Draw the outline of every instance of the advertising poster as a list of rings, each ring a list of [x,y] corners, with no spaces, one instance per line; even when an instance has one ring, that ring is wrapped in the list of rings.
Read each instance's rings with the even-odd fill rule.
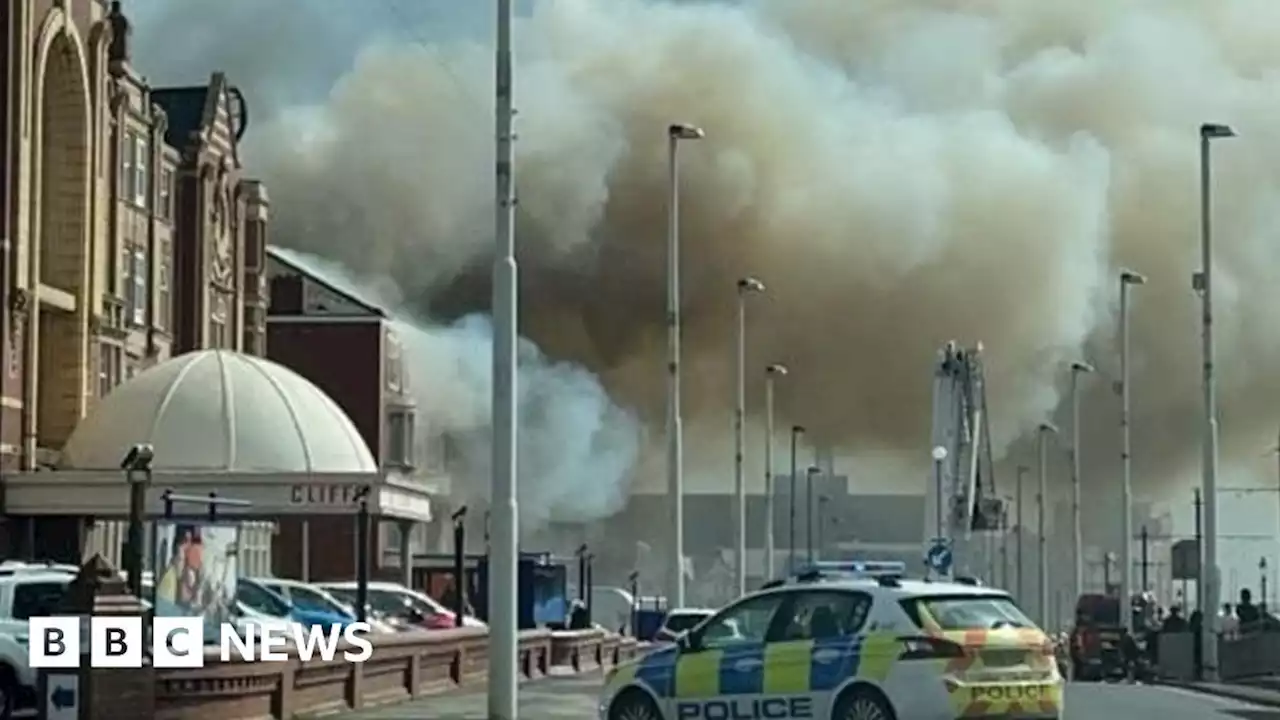
[[[232,620],[238,574],[237,561],[238,525],[175,522],[158,524],[156,530],[154,577],[154,601],[156,616],[203,616],[216,639],[218,625]]]

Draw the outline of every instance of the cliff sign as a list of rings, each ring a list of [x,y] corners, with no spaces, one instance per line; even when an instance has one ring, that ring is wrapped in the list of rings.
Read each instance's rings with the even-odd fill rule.
[[[344,483],[340,484],[296,484],[291,486],[290,493],[290,505],[299,506],[325,508],[353,508],[357,505],[359,493],[363,486],[359,484]]]

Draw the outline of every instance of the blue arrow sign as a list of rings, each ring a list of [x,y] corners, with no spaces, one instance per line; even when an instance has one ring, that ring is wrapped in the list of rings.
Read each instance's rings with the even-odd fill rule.
[[[951,569],[953,557],[949,541],[944,538],[935,538],[925,555],[925,563],[933,570],[941,574],[945,574]]]
[[[76,693],[75,689],[66,687],[59,685],[54,688],[50,695],[50,699],[55,709],[62,710],[74,707],[76,703]]]

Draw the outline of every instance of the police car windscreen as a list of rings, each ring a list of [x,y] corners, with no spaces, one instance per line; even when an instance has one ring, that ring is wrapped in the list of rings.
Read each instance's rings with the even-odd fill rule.
[[[667,629],[673,632],[679,633],[687,631],[693,628],[707,618],[708,614],[688,613],[672,613],[667,618],[664,624]]]
[[[900,601],[903,607],[916,625],[926,630],[933,626],[944,631],[991,629],[1003,627],[1028,628],[1035,627],[1034,623],[1018,608],[1011,598],[991,595],[939,595],[910,598]]]

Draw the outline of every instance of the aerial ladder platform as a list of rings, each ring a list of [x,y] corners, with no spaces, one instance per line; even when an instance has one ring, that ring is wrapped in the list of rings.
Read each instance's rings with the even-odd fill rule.
[[[951,340],[940,350],[934,368],[931,440],[932,462],[926,494],[926,547],[933,545],[939,537],[950,543],[952,555],[951,575],[981,578],[989,584],[997,583],[998,577],[991,577],[996,566],[994,535],[1004,529],[1005,502],[997,495],[986,397],[981,342],[968,349]]]

